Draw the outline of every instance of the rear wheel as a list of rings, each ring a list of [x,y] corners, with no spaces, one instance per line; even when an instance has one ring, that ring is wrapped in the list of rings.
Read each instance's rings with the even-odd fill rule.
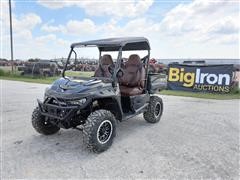
[[[96,110],[89,115],[84,126],[83,131],[83,140],[88,149],[94,152],[102,152],[106,150],[112,145],[114,137],[115,137],[116,133],[116,120],[114,116],[110,111],[104,110]]]
[[[54,125],[47,120],[46,119],[45,117],[41,115],[39,108],[38,106],[37,108],[35,108],[32,114],[32,125],[35,130],[39,133],[45,135],[49,135],[54,134],[60,130],[60,128],[55,125]]]
[[[157,96],[152,96],[151,95],[150,100],[147,111],[143,114],[145,120],[150,123],[155,123],[159,122],[163,112],[163,103],[161,98]]]

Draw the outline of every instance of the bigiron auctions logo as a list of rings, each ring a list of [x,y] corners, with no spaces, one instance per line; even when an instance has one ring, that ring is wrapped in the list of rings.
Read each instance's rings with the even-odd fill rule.
[[[232,75],[231,70],[226,71],[226,67],[225,69],[221,66],[209,66],[197,67],[178,65],[180,66],[174,65],[174,67],[169,66],[168,77],[168,87],[170,87],[170,89],[188,90],[195,91],[205,91],[218,92],[222,92],[226,93],[230,91],[230,86]]]

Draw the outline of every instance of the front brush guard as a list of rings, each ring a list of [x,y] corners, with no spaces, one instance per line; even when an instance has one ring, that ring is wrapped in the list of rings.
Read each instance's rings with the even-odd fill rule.
[[[46,102],[44,103],[37,99],[38,105],[40,109],[40,113],[44,116],[51,118],[60,120],[60,121],[72,118],[76,112],[79,108],[78,106],[66,106],[56,105],[50,104]]]

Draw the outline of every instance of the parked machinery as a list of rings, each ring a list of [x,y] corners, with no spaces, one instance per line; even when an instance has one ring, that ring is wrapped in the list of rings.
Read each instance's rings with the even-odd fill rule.
[[[24,75],[28,75],[39,76],[49,77],[53,76],[60,75],[61,72],[59,68],[57,63],[53,61],[43,60],[41,60],[37,62],[26,62],[24,66],[22,66],[18,67],[18,70],[23,72],[20,74]]]

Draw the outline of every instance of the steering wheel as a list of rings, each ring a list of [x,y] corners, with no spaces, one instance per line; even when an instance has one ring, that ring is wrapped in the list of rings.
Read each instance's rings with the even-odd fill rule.
[[[108,66],[108,71],[111,72],[109,73],[113,75],[115,66],[116,65],[112,64]]]

